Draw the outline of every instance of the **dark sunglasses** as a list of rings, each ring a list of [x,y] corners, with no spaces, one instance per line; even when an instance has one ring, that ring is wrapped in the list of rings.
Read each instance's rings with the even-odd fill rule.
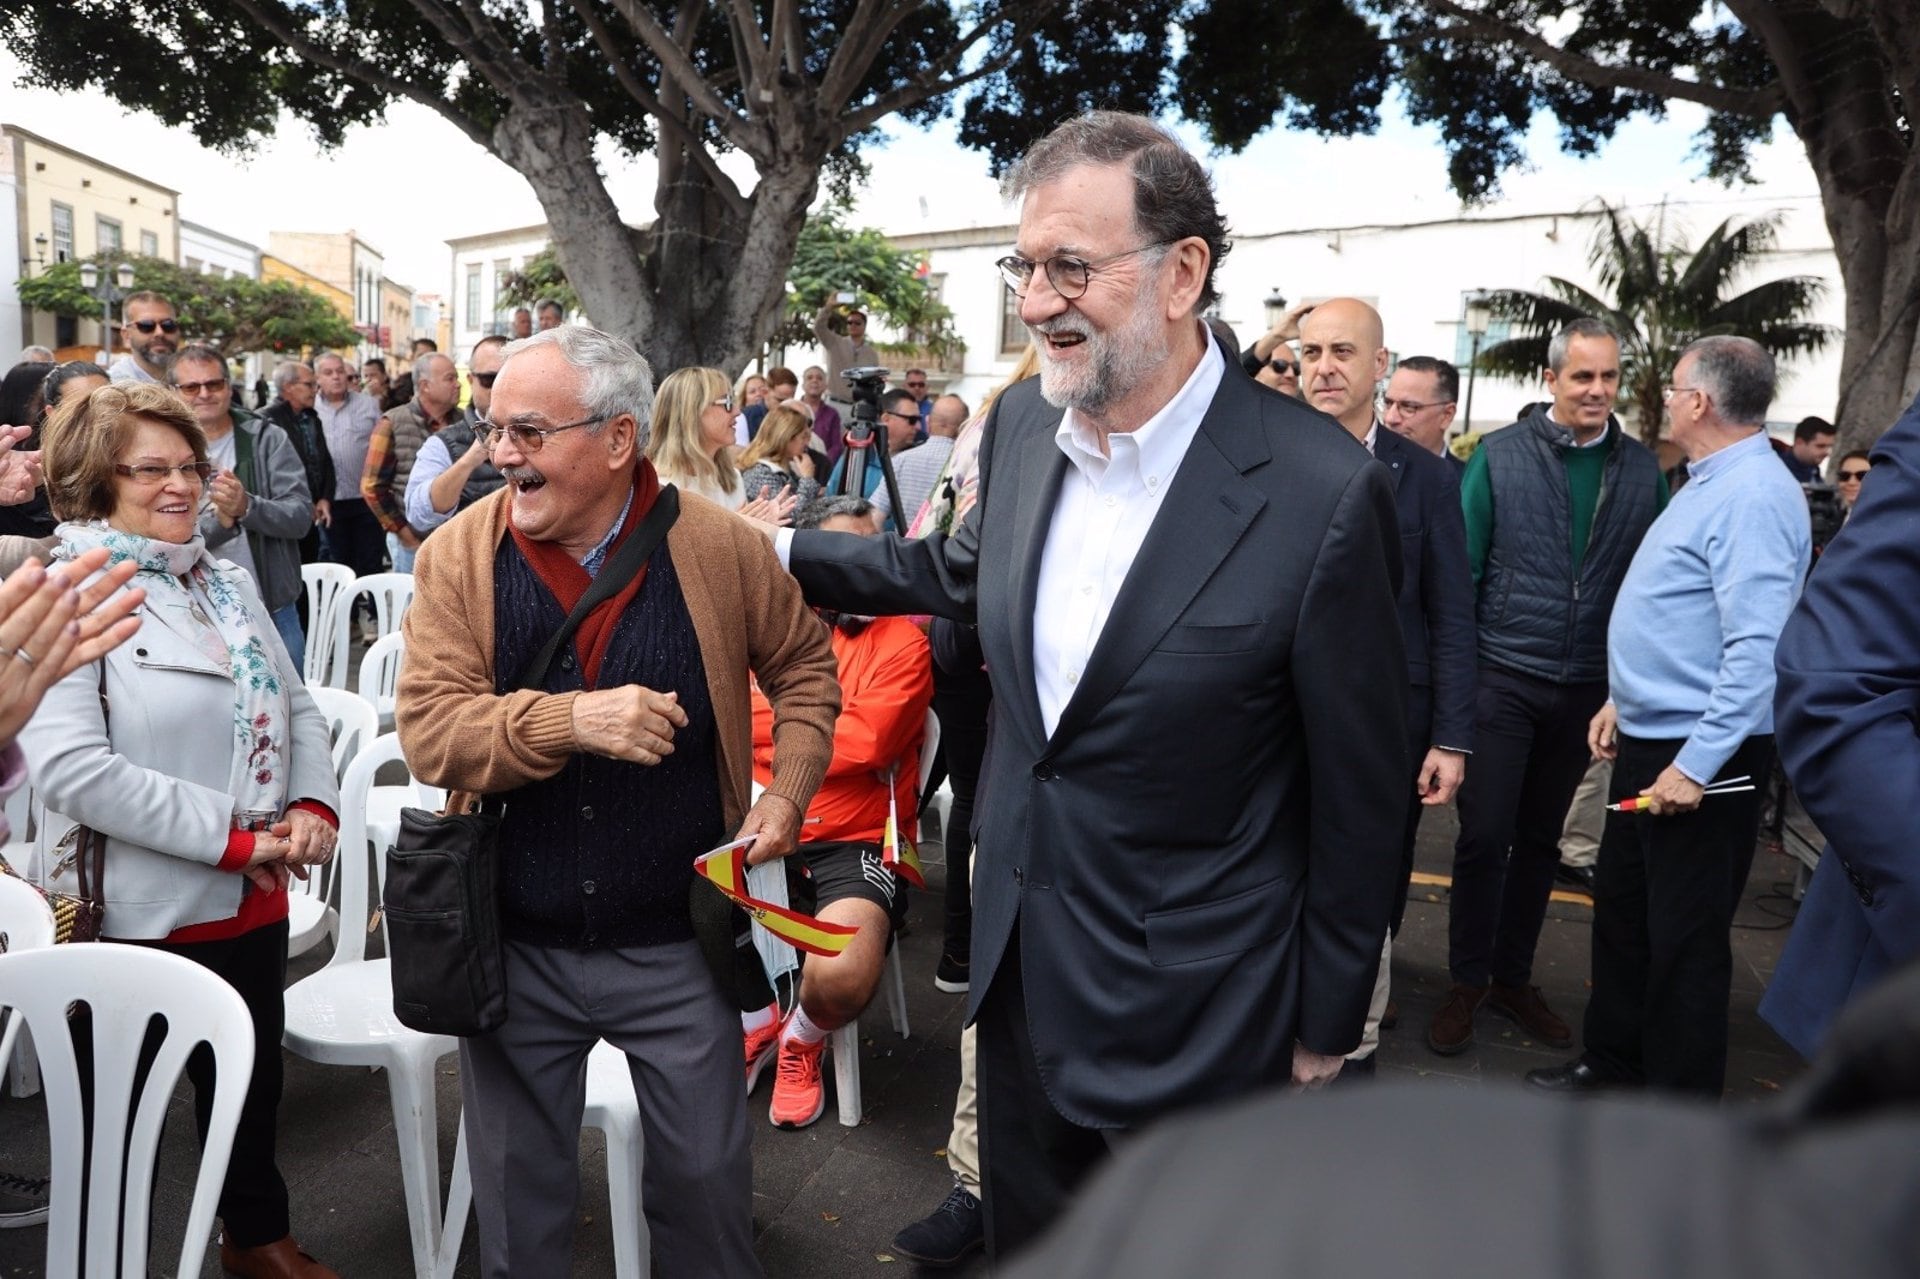
[[[483,373],[470,373],[471,380],[483,389],[491,389],[498,375],[498,371]]]
[[[1863,479],[1869,472],[1870,468],[1859,470],[1841,470],[1838,474],[1838,478],[1842,481],[1855,481]]]
[[[1279,374],[1289,374],[1298,375],[1301,367],[1299,362],[1275,358],[1268,361],[1269,366],[1272,371]]]
[[[132,326],[144,334],[153,334],[156,330],[171,334],[178,332],[181,326],[175,319],[166,319],[157,321],[149,320],[131,321]]]

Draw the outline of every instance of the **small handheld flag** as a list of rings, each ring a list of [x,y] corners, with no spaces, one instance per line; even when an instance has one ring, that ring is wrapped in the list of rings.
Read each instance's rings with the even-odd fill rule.
[[[1751,783],[1750,776],[1741,776],[1714,783],[1704,788],[1703,797],[1711,797],[1755,790],[1755,785],[1739,783]],[[1607,806],[1607,810],[1625,813],[1641,812],[1650,809],[1652,801],[1650,796],[1638,795]]]
[[[882,863],[916,887],[924,890],[926,886],[923,869],[912,842],[902,838],[899,827],[896,783],[897,765],[888,769],[886,776],[889,805],[889,812],[882,843]]]
[[[813,954],[830,957],[843,952],[858,930],[855,926],[825,921],[752,897],[746,890],[746,852],[758,836],[748,836],[722,845],[696,859],[694,866],[697,874],[708,880],[770,932],[796,948]]]

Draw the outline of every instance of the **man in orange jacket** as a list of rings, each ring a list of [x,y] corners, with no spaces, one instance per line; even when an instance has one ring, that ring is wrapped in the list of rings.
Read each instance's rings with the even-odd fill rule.
[[[905,919],[905,887],[881,856],[889,813],[897,807],[901,840],[917,839],[919,755],[933,690],[929,641],[907,617],[870,617],[823,612],[839,668],[843,704],[834,731],[834,753],[825,779],[811,802],[797,851],[788,863],[790,895],[795,908],[860,930],[840,955],[807,957],[794,1011],[782,1021],[777,1004],[745,1018],[745,1053],[748,1091],[778,1049],[770,1118],[777,1127],[796,1129],[813,1124],[825,1109],[822,1060],[829,1034],[860,1016],[878,988],[892,932]],[[798,526],[875,535],[870,502],[847,495],[818,503],[801,517]],[[771,778],[773,710],[756,687],[752,695],[755,775],[763,784]]]

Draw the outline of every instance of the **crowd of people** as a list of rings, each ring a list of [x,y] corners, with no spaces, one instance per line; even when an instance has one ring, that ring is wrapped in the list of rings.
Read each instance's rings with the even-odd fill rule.
[[[31,874],[51,883],[91,841],[105,852],[108,937],[171,949],[221,973],[246,999],[259,1046],[220,1207],[222,1266],[244,1276],[334,1274],[300,1249],[275,1155],[289,882],[333,856],[340,803],[323,719],[302,684],[306,562],[413,573],[395,725],[416,779],[502,804],[497,835],[506,1022],[460,1041],[460,1076],[484,1275],[565,1272],[577,1213],[584,1062],[601,1040],[628,1054],[647,1139],[644,1205],[661,1274],[755,1275],[748,1099],[770,1067],[769,1122],[793,1130],[819,1121],[832,1034],[867,1008],[906,912],[931,710],[951,791],[937,987],[969,998],[944,1202],[893,1240],[895,1254],[934,1267],[1035,1246],[1136,1130],[1184,1111],[1282,1087],[1365,1086],[1398,1012],[1391,981],[1422,813],[1455,805],[1446,996],[1423,1035],[1435,1055],[1470,1051],[1484,1011],[1573,1056],[1527,1075],[1541,1095],[1638,1088],[1714,1099],[1725,1085],[1732,924],[1757,844],[1762,784],[1780,759],[1833,840],[1763,1012],[1811,1057],[1840,1006],[1918,947],[1880,915],[1912,921],[1910,853],[1860,808],[1860,773],[1920,768],[1904,698],[1916,684],[1910,645],[1848,631],[1855,591],[1884,591],[1870,554],[1908,563],[1920,404],[1874,453],[1850,452],[1833,467],[1845,536],[1808,582],[1832,426],[1810,418],[1783,449],[1767,436],[1775,361],[1745,337],[1702,337],[1677,359],[1664,397],[1676,475],[1618,422],[1622,343],[1600,319],[1575,320],[1551,339],[1541,401],[1462,457],[1453,448],[1458,369],[1433,355],[1392,359],[1379,312],[1355,297],[1302,302],[1246,349],[1201,322],[1230,242],[1202,165],[1147,119],[1096,111],[1048,133],[1009,174],[1019,239],[999,266],[1033,344],[978,411],[916,370],[870,397],[843,375],[879,363],[862,311],[830,299],[815,319],[823,366],[655,373],[635,346],[539,304],[456,361],[423,342],[403,376],[329,352],[273,370],[271,404],[242,407],[227,358],[185,333],[166,297],[128,298],[127,352],[108,366],[26,360],[6,376],[0,461],[0,789],[32,784],[46,812]],[[738,966],[746,924],[692,867],[728,837],[785,866],[794,906],[845,935],[786,987]],[[1592,873],[1592,993],[1577,1033],[1534,982],[1534,954],[1581,794],[1608,808]],[[537,683],[518,677],[603,573],[620,574]],[[7,1176],[13,1225],[35,1219],[32,1179]],[[665,519],[665,537],[636,564],[618,550]]]

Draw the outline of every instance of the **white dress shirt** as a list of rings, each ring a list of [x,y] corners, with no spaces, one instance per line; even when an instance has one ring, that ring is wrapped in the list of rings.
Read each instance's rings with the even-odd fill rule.
[[[1180,390],[1159,412],[1133,432],[1108,434],[1109,455],[1102,454],[1098,438],[1073,409],[1065,411],[1055,441],[1072,465],[1060,488],[1041,561],[1034,615],[1034,663],[1036,690],[1046,732],[1051,736],[1084,671],[1132,565],[1223,377],[1226,364],[1211,340],[1201,360]]]

